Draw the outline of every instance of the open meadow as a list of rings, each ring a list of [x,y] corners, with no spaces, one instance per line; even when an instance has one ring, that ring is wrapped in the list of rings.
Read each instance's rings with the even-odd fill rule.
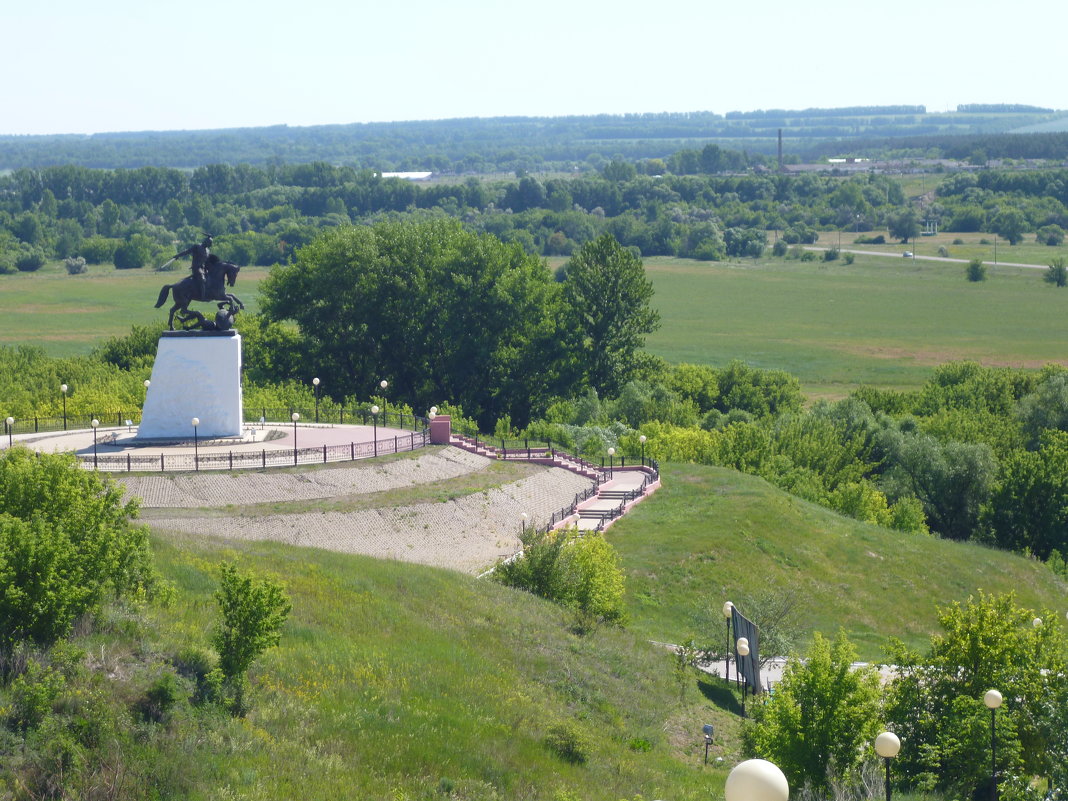
[[[0,275],[0,295],[3,299],[3,312],[0,316],[0,345],[34,345],[57,357],[85,354],[106,338],[128,334],[132,325],[148,325],[166,321],[171,300],[159,309],[153,307],[163,285],[178,282],[188,274],[188,269],[161,272],[149,269],[119,270],[110,265],[91,265],[86,274],[68,276],[61,264],[51,263],[37,272]],[[259,282],[267,275],[267,268],[244,266],[232,291],[245,303],[247,312],[256,312]],[[210,307],[198,304],[202,311]]]
[[[964,265],[868,255],[856,257],[855,263],[772,259],[709,262],[653,257],[644,262],[656,290],[654,303],[661,313],[662,327],[648,338],[648,350],[671,361],[720,365],[737,358],[758,367],[783,369],[797,376],[810,397],[842,397],[862,383],[897,389],[916,389],[937,365],[953,360],[972,359],[989,366],[1039,367],[1050,362],[1068,364],[1063,338],[1068,292],[1044,282],[1041,269],[988,266],[987,281],[976,284],[965,279]]]

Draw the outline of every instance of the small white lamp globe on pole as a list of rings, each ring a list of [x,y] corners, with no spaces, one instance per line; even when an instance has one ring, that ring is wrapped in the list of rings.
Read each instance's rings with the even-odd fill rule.
[[[385,397],[385,392],[389,384],[387,380],[383,379],[379,384],[383,394],[383,399],[384,403],[383,412],[384,425],[388,425],[388,416],[387,403]]]
[[[990,689],[984,695],[983,701],[986,706],[991,712],[991,801],[996,801],[997,797],[996,762],[996,710],[1002,705],[1003,697],[1001,693],[995,689]]]
[[[370,410],[372,415],[373,424],[374,454],[377,458],[377,416],[380,410],[377,405],[372,405]]]
[[[314,390],[315,402],[315,422],[319,424],[319,393],[320,379],[315,376],[312,380]]]
[[[198,417],[192,417],[191,423],[193,427],[194,433],[195,470],[199,471],[198,448],[198,428],[200,421]]]
[[[783,772],[771,762],[761,759],[752,759],[742,762],[733,768],[727,778],[724,791],[726,801],[789,801],[789,785]]]
[[[886,801],[891,801],[890,764],[890,760],[899,753],[901,744],[899,739],[896,734],[886,731],[878,735],[875,740],[874,746],[877,754],[885,759],[885,787]]]
[[[722,611],[723,615],[726,620],[727,638],[727,648],[725,654],[725,679],[729,684],[730,651],[731,635],[730,636],[732,614],[734,606],[731,601],[727,601],[723,604]]]
[[[1043,625],[1043,621],[1041,617],[1035,617],[1032,622],[1033,628],[1038,628]]]
[[[60,388],[62,394],[63,416],[63,430],[67,430],[67,418],[66,403],[67,393],[69,388],[67,384],[63,383]]]
[[[610,447],[607,451],[610,458],[610,478],[614,478],[614,456],[616,451],[614,447]]]
[[[8,431],[9,437],[9,448],[12,447],[12,442],[14,419],[12,416],[6,417],[6,423]]]
[[[644,434],[639,437],[639,441],[641,446],[641,463],[644,468],[645,465],[645,444],[647,440],[646,434],[645,436]]]
[[[293,424],[293,453],[294,465],[297,465],[297,422],[300,418],[300,414],[294,411],[291,415],[291,419]]]

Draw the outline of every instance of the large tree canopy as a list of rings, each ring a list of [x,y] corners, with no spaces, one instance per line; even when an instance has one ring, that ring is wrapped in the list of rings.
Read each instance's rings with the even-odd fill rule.
[[[646,276],[640,259],[618,243],[614,237],[606,234],[584,245],[566,265],[563,287],[565,304],[570,314],[570,332],[573,351],[578,356],[589,383],[604,394],[615,394],[631,377],[635,368],[635,357],[644,344],[645,335],[659,328],[659,314],[649,305],[654,289]]]
[[[308,366],[340,393],[365,398],[381,378],[390,380],[390,394],[420,410],[443,401],[457,403],[489,427],[503,414],[522,424],[559,388],[560,365],[564,362],[558,289],[542,261],[492,236],[472,233],[453,220],[416,224],[385,223],[370,227],[336,227],[301,250],[296,263],[275,269],[263,285],[263,311],[271,319],[296,321]]]

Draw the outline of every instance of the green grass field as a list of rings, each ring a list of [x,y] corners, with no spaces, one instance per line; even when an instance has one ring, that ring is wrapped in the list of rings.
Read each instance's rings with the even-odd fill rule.
[[[3,298],[4,314],[0,316],[0,344],[11,345],[32,344],[43,348],[52,356],[83,355],[104,339],[128,333],[131,326],[166,322],[170,301],[160,309],[154,308],[161,286],[181,280],[189,271],[158,272],[147,269],[122,271],[108,265],[92,265],[86,274],[70,276],[57,264],[50,264],[38,272],[0,275],[0,294]],[[251,313],[257,310],[258,284],[267,274],[266,268],[244,267],[233,290]],[[213,307],[203,304],[193,304],[203,312]]]
[[[831,636],[843,627],[866,659],[884,659],[883,644],[892,635],[920,648],[938,628],[935,609],[983,590],[992,593],[1016,591],[1019,604],[1034,608],[1052,608],[1059,616],[1064,615],[1068,586],[1040,562],[982,546],[898,532],[849,519],[780,491],[759,478],[726,469],[693,465],[667,465],[663,487],[609,529],[608,539],[619,551],[628,576],[627,595],[633,630],[655,641],[680,642],[692,635],[699,641],[718,643],[722,628],[722,602],[774,592],[790,593],[801,600],[801,623],[806,635],[817,630]]]
[[[913,388],[923,383],[934,366],[951,360],[972,359],[988,365],[1039,367],[1050,362],[1068,363],[1062,342],[1068,294],[1044,282],[1042,271],[1027,268],[989,267],[987,281],[973,284],[965,279],[963,265],[906,260],[900,257],[858,256],[855,263],[766,259],[720,263],[661,258],[644,260],[655,289],[654,304],[661,312],[662,327],[647,339],[648,350],[669,360],[721,365],[736,357],[760,367],[783,369],[799,377],[809,395],[838,397],[865,383],[891,388]]]

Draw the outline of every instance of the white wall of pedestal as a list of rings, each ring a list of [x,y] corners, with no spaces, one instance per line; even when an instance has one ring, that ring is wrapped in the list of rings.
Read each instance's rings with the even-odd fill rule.
[[[206,438],[240,436],[242,427],[241,336],[208,336],[194,334],[162,337],[159,342],[138,434],[138,439],[191,438],[193,434],[192,418],[199,418],[197,436]]]

